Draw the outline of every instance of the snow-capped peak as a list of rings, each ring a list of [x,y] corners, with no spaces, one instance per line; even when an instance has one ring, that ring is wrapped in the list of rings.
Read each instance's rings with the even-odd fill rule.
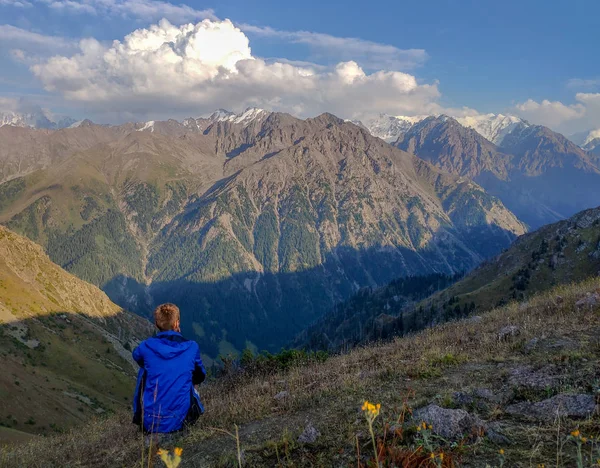
[[[586,149],[594,149],[595,146],[597,146],[595,140],[600,139],[600,129],[596,129],[589,132],[584,141],[582,147]]]
[[[459,117],[455,119],[462,125],[473,129],[496,145],[500,145],[505,136],[512,132],[517,126],[521,124],[529,126],[527,122],[517,116],[489,113],[491,114],[482,114],[474,116]]]
[[[268,114],[268,111],[258,108],[252,107],[254,108],[248,108],[243,112],[238,114],[222,109],[220,109],[212,113],[208,119],[213,122],[231,122],[231,123],[247,125],[256,119],[264,116]]]
[[[139,131],[144,131],[149,130],[150,132],[154,132],[154,129],[155,121],[149,121],[145,123],[144,126],[136,130]]]
[[[372,135],[380,138],[388,142],[392,142],[396,140],[410,129],[415,124],[423,120],[428,117],[427,115],[413,116],[392,116],[385,114],[380,114],[377,116],[365,119],[361,121],[351,121],[356,124],[364,126]]]
[[[29,112],[18,112],[10,110],[2,112],[0,112],[0,127],[7,125],[12,126],[51,129],[56,129],[69,127],[75,121],[71,118],[65,117],[58,118],[54,116],[47,110],[39,109],[40,110]]]

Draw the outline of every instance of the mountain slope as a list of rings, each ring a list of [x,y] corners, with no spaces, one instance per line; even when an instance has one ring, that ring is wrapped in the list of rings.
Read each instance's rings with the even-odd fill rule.
[[[474,184],[442,173],[418,159],[394,149],[355,126],[326,115],[305,121],[283,118],[284,123],[267,121],[249,147],[227,163],[242,167],[222,184],[188,205],[185,212],[164,228],[152,245],[147,269],[153,280],[150,291],[159,302],[175,296],[192,319],[185,325],[200,332],[200,340],[210,349],[205,337],[211,337],[219,347],[211,352],[256,345],[276,349],[281,343],[361,285],[383,285],[396,276],[438,271],[451,272],[468,269],[493,252],[507,245],[515,234],[523,232],[523,227],[505,208]]]
[[[129,349],[152,332],[150,323],[132,314],[126,313],[97,288],[80,280],[52,263],[40,247],[0,226],[0,353],[3,365],[0,381],[2,396],[0,403],[0,420],[4,426],[24,432],[45,433],[62,430],[86,421],[93,416],[124,407],[131,394],[135,372]]]
[[[435,276],[401,279],[379,289],[362,291],[326,314],[320,320],[300,334],[293,342],[294,346],[312,349],[327,349],[336,351],[380,339],[412,332],[442,321],[446,321],[489,310],[515,300],[527,300],[535,294],[546,291],[557,285],[581,281],[591,277],[600,276],[600,207],[577,214],[568,220],[545,226],[534,232],[521,236],[504,252],[492,259],[487,261],[461,279]]]
[[[520,123],[502,138],[502,147],[496,146],[471,129],[463,127],[454,119],[443,116],[437,118],[431,117],[413,126],[395,145],[402,149],[413,153],[452,173],[471,177],[492,195],[496,196],[523,221],[533,228],[568,217],[584,209],[600,204],[600,170],[590,156],[563,136],[543,127]]]
[[[471,181],[442,172],[427,163],[390,146],[356,126],[329,115],[303,121],[289,115],[250,110],[240,116],[211,117],[208,126],[153,122],[153,128],[129,124],[97,132],[112,132],[110,139],[73,153],[65,151],[51,165],[1,184],[0,222],[42,244],[53,260],[82,278],[102,287],[118,303],[144,315],[157,303],[171,300],[182,305],[185,333],[197,337],[210,357],[254,346],[277,349],[311,321],[361,287],[382,285],[399,276],[440,272],[450,274],[469,269],[508,245],[525,228],[502,204]],[[58,131],[53,138],[80,140],[80,136],[96,130],[91,125]]]
[[[597,461],[590,440],[598,438],[598,420],[600,303],[592,304],[591,297],[600,298],[600,280],[596,278],[584,283],[559,287],[522,303],[511,304],[482,315],[478,320],[461,320],[381,344],[365,346],[346,354],[280,371],[256,374],[246,370],[203,384],[201,391],[207,410],[196,427],[174,444],[183,449],[181,466],[224,466],[237,464],[236,440],[214,428],[239,427],[239,448],[248,467],[275,467],[285,456],[286,464],[297,466],[374,466],[369,429],[360,408],[365,400],[381,404],[380,414],[373,424],[375,438],[381,442],[381,464],[401,466],[419,464],[427,466],[431,452],[444,453],[443,466],[547,466],[576,466],[577,441],[569,434],[577,429],[588,440],[583,451],[583,466],[592,466]],[[95,423],[78,432],[61,435],[4,450],[0,457],[9,466],[75,467],[85,465],[104,467],[140,465],[140,435],[129,422],[129,413]],[[415,428],[424,421],[433,426],[425,432],[426,443],[422,432]],[[589,303],[578,306],[582,298]]]

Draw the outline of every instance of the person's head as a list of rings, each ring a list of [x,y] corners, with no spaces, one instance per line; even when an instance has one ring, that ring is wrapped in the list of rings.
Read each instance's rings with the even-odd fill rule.
[[[180,312],[178,307],[171,303],[166,303],[157,307],[154,312],[155,326],[161,331],[175,331],[180,332]]]

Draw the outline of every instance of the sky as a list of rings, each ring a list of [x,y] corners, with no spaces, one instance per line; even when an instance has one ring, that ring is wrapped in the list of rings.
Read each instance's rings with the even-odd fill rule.
[[[56,113],[108,123],[205,115],[218,107],[239,112],[250,105],[306,117],[329,111],[343,118],[362,118],[379,113],[398,115],[446,114],[458,116],[498,113],[513,114],[568,134],[600,128],[600,63],[598,59],[600,4],[597,0],[506,0],[501,2],[484,0],[372,1],[306,0],[299,2],[233,0],[172,2],[163,0],[0,0],[0,111],[24,111],[40,106]]]

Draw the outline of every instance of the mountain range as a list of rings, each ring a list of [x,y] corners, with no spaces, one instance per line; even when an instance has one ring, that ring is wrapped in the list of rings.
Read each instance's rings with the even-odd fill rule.
[[[5,126],[26,127],[44,129],[57,129],[66,128],[77,123],[74,119],[64,116],[56,116],[46,110],[36,108],[26,112],[4,111],[0,111],[0,127]]]
[[[535,229],[543,225],[566,218],[580,211],[600,204],[600,166],[596,157],[586,152],[562,135],[552,131],[546,127],[520,122],[502,137],[499,147],[471,128],[463,126],[455,119],[445,116],[427,118],[414,125],[393,144],[422,158],[450,173],[470,177],[493,195],[497,196],[512,211],[531,228]]]
[[[434,273],[453,274],[471,269],[507,246],[527,229],[500,201],[466,177],[450,174],[371,135],[367,130],[328,114],[305,120],[251,108],[240,116],[220,111],[207,118],[101,127],[85,120],[73,128],[54,131],[8,126],[0,127],[0,222],[44,246],[51,259],[72,273],[102,288],[118,304],[144,315],[157,303],[173,300],[183,308],[185,332],[202,342],[207,357],[256,347],[275,350],[334,305],[364,286],[381,286],[400,276]]]

